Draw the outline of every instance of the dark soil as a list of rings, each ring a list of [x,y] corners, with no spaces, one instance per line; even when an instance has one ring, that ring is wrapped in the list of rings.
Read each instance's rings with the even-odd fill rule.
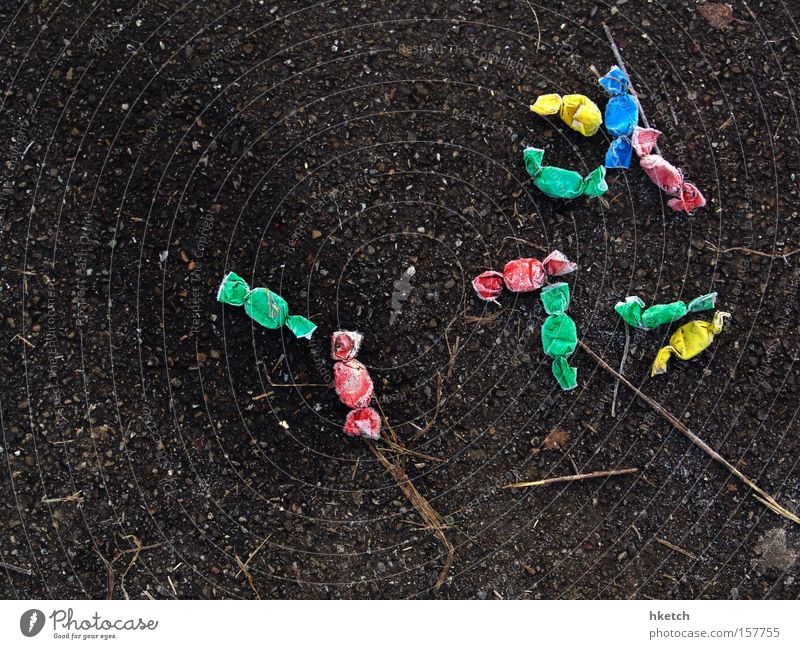
[[[579,389],[561,393],[538,341],[542,313],[537,295],[506,296],[500,307],[478,301],[469,283],[474,274],[518,256],[543,256],[556,247],[578,262],[570,310],[583,340],[617,367],[626,335],[612,305],[632,293],[653,304],[719,291],[719,306],[734,316],[710,349],[692,362],[672,361],[668,375],[649,379],[649,363],[675,326],[633,334],[625,373],[792,511],[799,511],[800,255],[779,256],[800,247],[798,121],[799,3],[732,3],[736,20],[722,29],[710,25],[692,1],[658,3],[573,1],[559,13],[557,3],[456,0],[332,2],[54,2],[3,2],[0,39],[0,158],[4,163],[1,211],[2,435],[0,442],[0,562],[0,592],[6,598],[253,598],[463,598],[798,598],[799,528],[760,505],[746,488],[622,387],[612,419],[613,380],[579,350]],[[588,171],[601,162],[607,136],[583,138],[558,121],[534,116],[527,108],[542,91],[585,93],[606,105],[589,65],[604,71],[614,62],[600,25],[613,28],[651,122],[664,132],[662,150],[705,192],[710,204],[692,217],[675,213],[639,169],[609,172],[608,200],[550,201],[531,185],[521,161],[524,145],[545,146],[547,163]],[[406,459],[407,474],[448,524],[456,560],[443,588],[432,589],[444,559],[442,548],[365,445],[340,433],[346,409],[327,387],[269,385],[330,382],[329,335],[340,326],[366,333],[359,358],[369,366],[384,411],[404,445],[442,460]],[[311,342],[255,326],[240,308],[223,308],[214,299],[219,280],[230,270],[275,291],[320,326]],[[526,490],[499,489],[511,481],[636,466],[640,474]],[[556,427],[561,444],[543,442]],[[248,563],[252,589],[236,558]]]

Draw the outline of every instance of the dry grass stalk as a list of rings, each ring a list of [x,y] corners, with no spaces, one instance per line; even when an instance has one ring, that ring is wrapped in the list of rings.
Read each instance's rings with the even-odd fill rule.
[[[666,540],[657,537],[655,540],[660,544],[689,558],[696,561],[698,558],[696,555]]]
[[[427,527],[432,530],[446,550],[446,558],[435,585],[435,589],[439,590],[444,583],[453,561],[454,553],[454,548],[444,532],[446,526],[440,515],[434,510],[425,497],[421,495],[406,473],[400,462],[392,462],[381,448],[368,441],[367,445],[386,470],[390,473],[407,499],[418,513]],[[392,428],[381,407],[380,402],[376,402],[383,418],[386,428],[383,437],[389,444],[399,445],[396,433]]]
[[[800,248],[792,250],[786,253],[768,253],[744,247],[736,246],[723,249],[708,241],[704,241],[707,247],[715,252],[722,254],[733,252],[743,252],[747,254],[755,255],[773,259],[782,259],[786,260],[793,255],[800,253]]]
[[[681,421],[657,402],[642,392],[604,361],[583,342],[579,341],[580,347],[599,364],[601,368],[615,376],[618,380],[635,393],[638,398],[648,405],[687,437],[691,441],[708,455],[749,487],[754,493],[754,498],[774,512],[791,521],[800,525],[800,517],[782,506],[772,497],[712,448],[707,443],[694,433]]]
[[[468,324],[485,324],[493,322],[501,315],[501,311],[496,311],[488,315],[482,316],[468,315],[464,314],[464,322]]]
[[[605,470],[581,474],[577,474],[543,479],[534,481],[521,482],[504,485],[503,488],[519,488],[539,486],[544,486],[559,483],[578,481],[616,476],[630,474],[638,472],[638,468],[624,468],[626,469],[609,470]]]

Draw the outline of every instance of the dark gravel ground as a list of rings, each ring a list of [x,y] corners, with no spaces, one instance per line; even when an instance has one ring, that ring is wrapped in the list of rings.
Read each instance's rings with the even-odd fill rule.
[[[353,2],[41,2],[3,2],[0,14],[0,160],[5,164],[0,212],[2,363],[0,507],[0,561],[31,572],[0,568],[0,592],[6,598],[252,598],[450,598],[798,598],[800,529],[756,503],[745,488],[623,388],[611,418],[613,383],[584,352],[575,353],[580,385],[572,394],[556,389],[538,338],[542,314],[536,295],[487,306],[476,299],[468,282],[478,271],[558,248],[578,262],[570,311],[584,340],[613,365],[619,364],[626,336],[612,304],[633,292],[653,304],[716,290],[733,319],[708,352],[689,364],[674,360],[666,377],[648,378],[649,363],[672,329],[633,333],[626,374],[790,509],[799,511],[800,256],[779,257],[800,246],[797,88],[800,3],[733,2],[734,21],[722,29],[708,24],[694,1],[549,3],[493,1]],[[614,30],[650,118],[664,132],[663,149],[705,192],[710,204],[692,217],[674,214],[639,169],[609,172],[608,201],[556,202],[535,192],[520,161],[523,145],[545,145],[548,163],[589,171],[605,151],[604,135],[586,139],[526,108],[542,91],[583,92],[605,105],[589,66],[604,70],[614,62],[600,27],[605,20]],[[409,458],[405,470],[448,523],[456,559],[443,589],[434,591],[443,550],[363,443],[346,439],[339,430],[346,412],[331,388],[269,386],[330,381],[329,334],[340,326],[366,332],[360,359],[369,365],[382,406],[404,444],[442,461]],[[256,327],[244,313],[215,303],[216,286],[228,269],[271,288],[320,325],[310,343]],[[640,474],[526,491],[498,489],[507,482],[573,473],[637,466]],[[569,435],[563,449],[548,449],[543,438],[556,427]],[[401,292],[403,273],[412,265],[416,271]],[[248,562],[251,587],[236,557]]]

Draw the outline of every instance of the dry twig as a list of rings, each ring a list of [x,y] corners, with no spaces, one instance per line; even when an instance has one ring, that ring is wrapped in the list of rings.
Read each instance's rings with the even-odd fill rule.
[[[715,252],[722,254],[733,252],[742,252],[749,254],[756,255],[772,259],[782,259],[786,260],[793,255],[800,253],[800,248],[792,250],[786,253],[768,253],[744,247],[737,246],[723,249],[708,241],[705,241],[706,246]]]
[[[34,572],[30,569],[24,568],[11,564],[4,562],[0,562],[0,569],[5,569],[5,570],[27,576],[32,576]]]
[[[540,245],[541,244],[536,244],[528,240],[524,239],[514,236],[505,236],[502,241],[500,248],[496,251],[495,256],[499,255],[499,254],[503,249],[507,240],[508,242],[509,240],[524,243],[542,252],[546,252],[546,248]]]
[[[69,496],[64,497],[46,498],[42,498],[41,502],[45,504],[51,504],[69,502],[75,502],[82,503],[84,500],[84,498],[81,491],[77,491],[79,492],[74,493]]]
[[[748,477],[724,458],[691,430],[681,421],[657,402],[642,392],[595,353],[581,340],[578,345],[605,370],[610,373],[635,393],[638,398],[647,404],[682,433],[709,456],[746,484],[754,493],[754,498],[779,515],[800,525],[800,517],[782,506]]]
[[[446,550],[446,558],[435,585],[437,591],[444,583],[453,561],[454,548],[444,532],[446,526],[440,515],[432,508],[427,499],[423,497],[414,485],[400,464],[391,461],[381,448],[368,440],[367,445],[379,461],[395,480],[401,490],[420,516],[428,528],[432,530]],[[377,402],[387,428],[383,438],[391,443],[398,444],[397,437],[379,403]]]
[[[31,348],[35,348],[35,345],[28,340],[23,336],[19,334],[16,334],[11,340],[12,344],[17,338],[21,340]]]
[[[113,600],[113,592],[115,580],[115,576],[113,568],[113,562],[119,558],[119,554],[116,555],[113,560],[109,562],[101,552],[96,544],[92,547],[103,563],[106,569],[107,592],[106,597],[107,600]]]
[[[240,569],[237,574],[244,573],[249,586],[254,593],[257,599],[261,601],[261,597],[255,586],[252,576],[247,567],[242,561],[238,554],[235,557]]]
[[[633,86],[631,77],[627,70],[624,60],[616,44],[611,31],[607,24],[603,23],[602,25],[610,45],[612,51],[619,67],[625,74],[629,78],[631,93],[635,98],[641,118],[642,122],[647,129],[651,128],[643,107],[639,99],[639,97]],[[657,143],[653,146],[657,154],[661,156],[661,152]]]
[[[606,470],[587,473],[555,477],[533,481],[521,482],[504,485],[503,488],[518,488],[540,486],[544,486],[552,484],[577,481],[631,474],[638,472],[638,468],[627,468],[623,469]]]
[[[485,324],[493,322],[501,315],[501,311],[495,311],[495,312],[485,316],[464,315],[464,322],[468,324]]]
[[[437,385],[435,409],[432,419],[422,428],[418,428],[418,431],[413,435],[413,440],[417,439],[428,432],[434,425],[438,417],[442,395],[442,378],[440,373],[437,373]]]
[[[660,544],[689,558],[696,561],[698,558],[696,555],[678,546],[673,544],[666,540],[656,537],[656,541]]]
[[[126,553],[133,552],[133,557],[121,575],[120,580],[120,587],[126,600],[129,600],[130,598],[125,587],[125,579],[128,573],[138,559],[140,554],[145,548],[142,544],[139,538],[132,534],[126,535],[122,538],[133,540],[134,548],[124,552]],[[115,560],[124,553],[120,551],[115,559]]]
[[[629,351],[630,335],[628,322],[624,322],[625,332],[625,343],[619,369],[620,375],[624,375],[624,367]],[[611,413],[612,419],[616,417],[615,410],[620,381],[616,379],[611,406]]]
[[[333,387],[333,383],[273,383],[269,375],[267,375],[268,384],[272,387],[281,388],[285,388],[289,387],[293,388],[306,387]]]

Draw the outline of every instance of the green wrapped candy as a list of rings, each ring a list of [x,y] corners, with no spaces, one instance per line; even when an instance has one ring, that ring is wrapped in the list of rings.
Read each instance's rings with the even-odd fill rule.
[[[551,366],[551,370],[557,382],[562,389],[566,391],[574,389],[577,385],[577,368],[570,366],[566,357],[559,357],[554,359]]]
[[[585,177],[577,172],[556,167],[542,165],[544,150],[527,146],[523,153],[526,169],[537,187],[544,193],[553,198],[573,199],[583,195],[591,197],[598,197],[604,194],[608,188],[605,178],[605,167],[601,165]]]
[[[646,330],[653,329],[664,324],[675,322],[689,313],[711,310],[715,308],[717,293],[713,292],[696,298],[687,304],[682,301],[678,301],[667,304],[654,305],[644,310],[645,304],[638,296],[630,296],[615,305],[615,310],[629,325]]]
[[[570,299],[569,285],[563,282],[545,286],[542,290],[540,296],[544,309],[549,314],[542,326],[541,333],[542,345],[545,353],[553,359],[551,370],[562,390],[571,390],[577,386],[577,368],[570,366],[567,359],[573,354],[578,344],[576,327],[574,322],[565,312],[569,305]]]
[[[542,327],[542,338],[543,348],[546,354],[551,357],[562,357],[569,356],[574,352],[577,345],[577,340],[576,327],[574,321],[565,313],[549,316],[545,321]]]
[[[268,329],[276,329],[286,325],[297,338],[306,338],[310,339],[316,328],[316,324],[301,316],[289,315],[287,303],[282,297],[266,288],[256,288],[251,290],[243,278],[232,272],[226,275],[221,284],[217,296],[219,302],[235,306],[244,306],[246,313],[258,323]]]

